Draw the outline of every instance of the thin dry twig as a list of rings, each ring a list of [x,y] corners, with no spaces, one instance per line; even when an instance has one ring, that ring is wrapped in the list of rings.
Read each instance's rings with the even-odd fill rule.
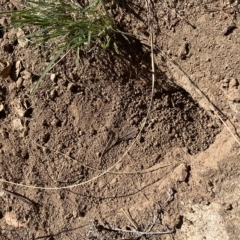
[[[128,215],[124,209],[121,209],[121,210],[129,221],[134,227],[137,231],[138,227],[136,224],[135,222],[134,224],[134,222],[130,216],[129,217],[129,213]]]
[[[127,230],[119,228],[111,228],[107,226],[104,226],[104,229],[111,230],[111,231],[115,231],[127,233],[137,234],[141,236],[142,235],[157,235],[170,234],[174,232],[174,230],[171,230],[167,228],[167,230],[165,231],[155,231],[151,232],[143,231],[131,230]]]
[[[151,172],[156,171],[161,168],[165,168],[166,167],[171,166],[171,164],[167,164],[163,165],[159,164],[157,164],[153,166],[147,169],[146,169],[139,171],[128,171],[130,172],[122,171],[109,171],[108,173],[121,175],[124,174],[145,174]],[[80,164],[86,168],[90,169],[95,171],[102,172],[102,170],[89,166],[70,156],[57,150],[53,149],[49,147],[44,146],[38,143],[32,139],[31,140],[35,142],[36,145],[42,148],[45,148],[51,151],[61,155],[73,161],[75,161]],[[105,147],[103,152],[105,152],[107,147],[108,147],[110,142],[112,138],[111,136],[107,143]]]
[[[7,194],[12,196],[28,204],[33,205],[35,204],[30,200],[27,198],[16,193],[14,193],[10,191],[4,189],[0,189],[1,196],[2,195]]]

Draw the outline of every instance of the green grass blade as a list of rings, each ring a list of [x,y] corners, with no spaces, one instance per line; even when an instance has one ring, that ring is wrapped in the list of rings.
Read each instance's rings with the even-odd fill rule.
[[[119,54],[119,50],[117,45],[114,41],[113,45],[114,49],[117,54]]]
[[[88,34],[88,45],[87,43],[89,49],[91,45],[91,31],[89,31]]]
[[[32,95],[34,94],[36,90],[39,86],[42,80],[45,76],[50,70],[53,65],[57,59],[58,59],[65,49],[63,47],[50,62],[46,68],[43,72],[39,79],[38,80],[30,94]]]

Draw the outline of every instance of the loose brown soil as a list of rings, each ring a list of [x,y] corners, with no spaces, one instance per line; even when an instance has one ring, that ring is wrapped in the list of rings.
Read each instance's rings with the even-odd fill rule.
[[[76,64],[75,51],[71,52],[50,71],[34,95],[30,97],[30,92],[38,78],[53,56],[47,47],[31,47],[27,41],[15,38],[24,33],[21,29],[4,30],[0,32],[1,60],[13,63],[21,62],[20,73],[7,78],[1,78],[0,93],[0,178],[13,183],[2,182],[0,202],[0,239],[149,239],[215,239],[239,239],[240,229],[239,145],[229,130],[238,138],[240,109],[239,67],[240,21],[239,14],[228,1],[152,1],[149,11],[145,1],[133,0],[124,8],[112,7],[111,11],[122,30],[137,36],[126,41],[119,38],[120,54],[92,50],[82,55],[80,63]],[[152,74],[148,22],[149,18],[154,34],[155,85],[151,111],[142,132],[138,135],[147,115],[151,99]],[[21,0],[0,0],[0,11],[21,8]],[[122,232],[118,229],[144,232],[170,231],[166,234],[152,235]],[[3,16],[0,21],[2,27],[10,20]],[[220,119],[224,119],[229,131]],[[23,225],[18,228],[14,222]],[[163,51],[168,57],[162,57]],[[9,221],[6,216],[12,216]]]

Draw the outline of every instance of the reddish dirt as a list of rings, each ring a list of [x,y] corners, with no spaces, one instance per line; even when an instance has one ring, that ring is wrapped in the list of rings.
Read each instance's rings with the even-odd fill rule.
[[[15,64],[21,60],[20,72],[7,78],[1,78],[0,93],[0,165],[2,181],[0,203],[0,239],[138,239],[215,239],[240,239],[239,175],[240,169],[238,135],[240,131],[240,96],[239,79],[240,73],[238,51],[240,35],[239,13],[234,11],[234,4],[229,1],[153,1],[148,12],[145,1],[134,0],[126,9],[114,7],[110,11],[121,24],[121,29],[136,36],[126,41],[119,39],[120,54],[93,50],[82,56],[80,63],[76,64],[75,51],[71,52],[50,71],[34,95],[30,97],[30,91],[52,57],[47,48],[30,46],[28,42],[16,38],[25,32],[19,29],[0,31],[1,60]],[[151,111],[142,132],[137,137],[145,120],[150,103],[152,81],[148,20],[154,31],[155,86]],[[0,0],[1,11],[21,8],[22,1]],[[135,231],[148,233],[169,231],[160,235],[147,234],[140,236]],[[1,17],[0,23],[3,27],[10,21],[7,17]],[[24,226],[14,226],[14,221]],[[6,216],[12,216],[9,221]]]

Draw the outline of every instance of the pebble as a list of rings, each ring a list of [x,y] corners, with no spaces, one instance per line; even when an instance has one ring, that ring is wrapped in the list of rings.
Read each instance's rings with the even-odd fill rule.
[[[56,82],[56,74],[51,74],[50,77],[51,81]]]
[[[224,83],[229,83],[230,79],[226,78],[221,81]]]
[[[16,84],[17,88],[20,88],[21,87],[23,83],[23,79],[22,78],[18,78],[18,81],[17,79]]]
[[[115,167],[115,168],[118,172],[122,167],[122,163],[118,163]]]
[[[60,143],[57,147],[57,151],[62,151],[63,148],[65,148],[64,144]]]
[[[4,104],[0,103],[0,112],[3,112],[4,110]]]
[[[58,118],[54,118],[51,122],[51,125],[57,127],[61,126],[61,122]]]
[[[9,92],[11,92],[15,90],[16,88],[16,83],[14,82],[12,83],[10,83],[8,87]]]
[[[27,150],[25,148],[21,153],[21,157],[24,159],[28,159],[29,158],[29,154]]]
[[[21,75],[24,80],[30,80],[32,76],[32,74],[26,70],[25,70],[21,72]]]
[[[100,152],[96,152],[96,156],[99,158],[101,155],[101,153]]]
[[[187,165],[186,167],[186,165],[182,163],[183,164],[181,164],[174,170],[173,175],[175,180],[181,182],[185,181],[188,175]]]
[[[50,97],[53,101],[57,96],[58,95],[56,90],[54,89],[53,90],[52,89],[50,93]]]
[[[104,180],[100,180],[102,181],[99,181],[98,186],[101,191],[106,185],[106,184]]]
[[[114,186],[118,181],[118,180],[119,179],[115,178],[111,180],[110,185]]]

